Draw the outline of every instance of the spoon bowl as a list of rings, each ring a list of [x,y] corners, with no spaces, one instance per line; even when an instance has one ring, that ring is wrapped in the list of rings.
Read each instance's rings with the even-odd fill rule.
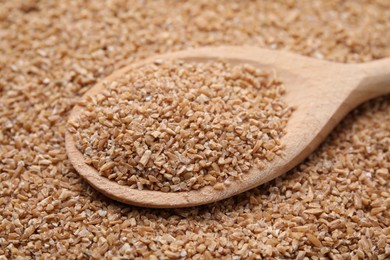
[[[89,90],[84,96],[98,94],[105,86],[104,82],[109,82],[141,66],[159,60],[179,59],[190,62],[224,61],[234,64],[249,64],[255,67],[274,71],[285,86],[286,94],[282,97],[286,102],[288,106],[295,108],[286,127],[286,134],[282,137],[281,142],[285,147],[282,156],[277,156],[262,169],[252,168],[249,172],[242,175],[242,180],[234,182],[223,190],[216,190],[209,186],[194,190],[182,192],[166,192],[146,190],[138,190],[119,184],[100,175],[96,169],[86,164],[82,154],[76,147],[75,141],[71,133],[66,131],[65,143],[68,156],[74,167],[85,180],[97,190],[109,197],[128,204],[154,208],[172,208],[187,207],[205,204],[224,199],[246,191],[273,179],[287,172],[302,161],[319,145],[346,114],[355,107],[365,101],[390,92],[390,58],[362,64],[342,64],[319,60],[281,51],[270,50],[253,47],[244,47],[222,46],[220,47],[208,47],[165,54],[149,58],[129,65],[115,72]],[[76,118],[81,112],[81,108],[76,105],[71,112],[69,120]]]

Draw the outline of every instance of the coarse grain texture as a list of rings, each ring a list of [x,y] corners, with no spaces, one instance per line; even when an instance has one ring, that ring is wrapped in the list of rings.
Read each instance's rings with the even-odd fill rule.
[[[390,56],[390,2],[386,0],[329,1],[244,1],[239,4],[235,1],[93,1],[1,1],[0,6],[0,200],[0,254],[8,258],[59,257],[70,259],[79,258],[147,257],[208,259],[213,258],[281,258],[386,259],[390,253],[390,189],[389,185],[390,151],[390,96],[379,98],[354,109],[317,151],[298,167],[282,177],[238,196],[207,206],[176,210],[151,210],[124,205],[105,198],[85,184],[72,167],[65,154],[64,133],[66,117],[78,98],[98,81],[125,64],[158,53],[199,46],[224,44],[251,45],[288,50],[314,57],[343,62],[361,62]]]
[[[68,130],[72,132],[78,149],[83,153],[84,161],[96,169],[100,175],[124,185],[137,189],[157,190],[167,192],[177,192],[198,189],[207,185],[213,186],[217,190],[222,190],[232,182],[237,181],[252,168],[262,169],[266,163],[282,153],[280,139],[285,133],[284,129],[292,110],[280,99],[285,90],[283,84],[275,78],[273,74],[247,65],[234,65],[224,62],[207,62],[187,63],[179,60],[167,61],[160,61],[142,66],[111,82],[106,82],[106,88],[97,95],[89,96],[84,100],[81,114],[69,123]]]

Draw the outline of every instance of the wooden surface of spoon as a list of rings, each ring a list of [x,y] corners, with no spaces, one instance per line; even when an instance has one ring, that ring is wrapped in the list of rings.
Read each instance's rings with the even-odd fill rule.
[[[76,147],[72,133],[66,132],[66,148],[68,156],[74,167],[85,180],[96,189],[110,198],[129,204],[140,206],[156,208],[173,208],[194,206],[214,202],[241,193],[273,179],[288,171],[307,157],[326,137],[330,132],[348,112],[363,102],[378,96],[390,93],[390,58],[375,61],[361,64],[340,64],[306,57],[281,51],[270,50],[253,47],[244,47],[223,46],[219,47],[208,47],[166,54],[149,58],[145,60],[131,64],[115,72],[96,85],[84,95],[93,95],[101,91],[104,87],[103,81],[111,81],[142,65],[153,62],[158,59],[179,59],[190,62],[216,61],[221,60],[235,64],[249,64],[256,67],[273,70],[286,87],[286,93],[283,97],[287,104],[295,108],[286,128],[286,134],[280,141],[285,146],[283,156],[276,157],[262,170],[252,168],[249,172],[244,174],[241,181],[234,182],[223,190],[216,190],[209,186],[186,192],[167,192],[133,189],[127,186],[123,186],[100,175],[96,169],[86,164],[82,154]],[[81,111],[80,106],[75,106],[71,113],[69,121],[78,116]]]

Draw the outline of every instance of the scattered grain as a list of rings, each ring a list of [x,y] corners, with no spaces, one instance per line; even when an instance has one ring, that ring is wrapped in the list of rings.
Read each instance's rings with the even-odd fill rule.
[[[167,250],[183,258],[200,259],[244,258],[287,259],[386,259],[390,253],[389,227],[390,197],[389,169],[390,97],[379,98],[354,110],[307,160],[283,177],[240,195],[211,205],[179,210],[150,210],[120,204],[104,197],[86,184],[74,170],[66,156],[64,145],[64,129],[67,115],[83,93],[114,70],[136,60],[159,53],[200,46],[228,44],[239,45],[251,45],[288,50],[314,57],[343,62],[362,62],[390,56],[390,2],[386,0],[341,1],[337,0],[317,1],[235,1],[94,1],[54,1],[15,0],[0,2],[0,252],[0,259],[61,258],[74,259],[97,258],[169,258],[163,253]],[[312,233],[322,244],[322,248],[314,246],[306,237],[305,233]],[[302,212],[313,208],[312,203],[319,205],[323,213],[311,214]],[[59,198],[64,189],[74,193],[65,200]],[[271,237],[279,242],[275,247],[266,243]],[[372,215],[378,205],[387,209]],[[307,226],[306,231],[296,231],[294,227]],[[50,160],[51,164],[40,164],[40,160]]]

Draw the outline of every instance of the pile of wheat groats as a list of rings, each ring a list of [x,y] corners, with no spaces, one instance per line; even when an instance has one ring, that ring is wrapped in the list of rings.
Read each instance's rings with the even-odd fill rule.
[[[255,259],[259,258],[316,259],[321,258],[344,259],[386,259],[390,253],[389,240],[390,163],[389,152],[390,100],[388,96],[371,101],[353,111],[321,146],[305,162],[283,177],[240,195],[211,205],[179,210],[153,210],[127,206],[106,198],[85,183],[72,166],[66,155],[64,139],[68,115],[83,94],[114,71],[128,64],[157,54],[203,46],[218,45],[248,45],[286,50],[316,58],[342,62],[364,62],[390,56],[390,1],[384,0],[338,1],[235,1],[123,1],[53,1],[16,0],[0,2],[0,245],[0,255],[9,258],[65,258],[72,259],[95,258],[166,258],[217,259],[228,258]]]
[[[284,85],[271,74],[249,65],[231,65],[225,62],[187,63],[180,61],[159,61],[133,70],[121,77],[107,83],[107,88],[95,96],[88,96],[84,103],[84,111],[70,123],[69,129],[74,135],[77,148],[83,153],[86,163],[96,168],[100,174],[123,185],[139,189],[159,190],[165,192],[194,190],[211,184],[216,189],[223,189],[234,181],[239,181],[240,177],[252,168],[263,169],[266,163],[282,152],[280,139],[284,134],[284,128],[292,111],[281,98],[284,92]]]

